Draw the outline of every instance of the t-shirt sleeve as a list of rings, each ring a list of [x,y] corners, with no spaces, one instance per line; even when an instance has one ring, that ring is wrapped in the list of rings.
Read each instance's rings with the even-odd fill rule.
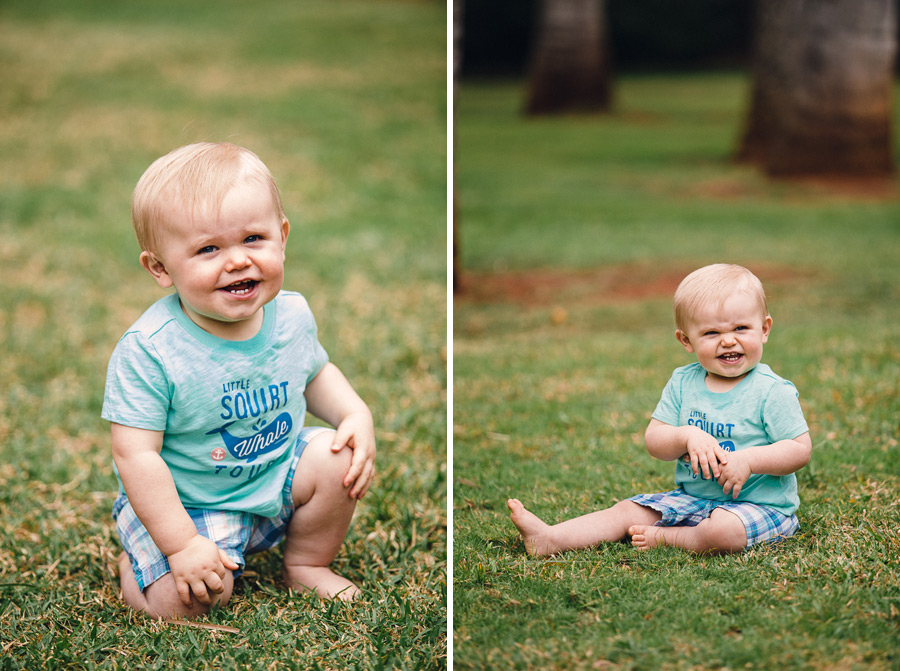
[[[285,304],[289,309],[296,333],[304,340],[304,359],[308,359],[309,363],[308,369],[309,373],[306,381],[307,385],[316,377],[329,360],[329,355],[318,339],[318,330],[316,321],[306,298],[299,293],[291,292],[284,292]]]
[[[316,377],[329,360],[327,352],[318,340],[317,327],[314,318],[310,312],[311,329],[310,336],[312,347],[312,364],[310,368],[310,374],[307,380],[307,385]]]
[[[766,432],[772,443],[795,438],[809,430],[800,405],[798,391],[791,382],[785,380],[772,386],[763,406],[763,422]]]
[[[665,386],[660,399],[656,408],[652,414],[652,418],[669,425],[678,427],[680,419],[681,397],[681,383],[682,377],[677,370]]]
[[[139,333],[129,333],[121,339],[113,353],[108,367],[102,416],[106,420],[131,427],[157,431],[165,430],[170,399],[169,383],[162,363],[152,346]]]

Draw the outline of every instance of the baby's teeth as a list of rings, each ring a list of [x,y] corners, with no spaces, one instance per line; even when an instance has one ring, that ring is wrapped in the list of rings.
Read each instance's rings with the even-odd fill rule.
[[[228,291],[236,295],[242,295],[247,293],[250,291],[250,287],[247,286],[248,282],[240,282],[242,283],[237,283],[227,288]]]

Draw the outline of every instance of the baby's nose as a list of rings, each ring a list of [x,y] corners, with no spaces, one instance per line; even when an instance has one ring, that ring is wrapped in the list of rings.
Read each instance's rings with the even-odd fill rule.
[[[230,252],[226,262],[226,269],[230,271],[240,269],[247,267],[250,263],[249,257],[245,251],[240,249],[238,249]]]

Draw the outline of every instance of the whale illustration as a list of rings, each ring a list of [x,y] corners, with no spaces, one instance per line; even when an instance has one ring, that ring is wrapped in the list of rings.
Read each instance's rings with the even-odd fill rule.
[[[255,460],[259,456],[275,450],[282,446],[290,437],[292,426],[292,420],[289,413],[283,412],[266,425],[264,420],[254,427],[265,424],[257,433],[247,437],[238,437],[231,434],[226,429],[235,422],[228,422],[221,427],[208,432],[206,435],[221,434],[222,438],[229,453],[237,459],[245,460],[249,463]]]

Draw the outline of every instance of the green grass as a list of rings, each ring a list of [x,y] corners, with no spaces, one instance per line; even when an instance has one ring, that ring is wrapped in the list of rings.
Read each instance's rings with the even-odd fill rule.
[[[446,663],[446,264],[445,9],[440,3],[395,1],[284,2],[101,2],[4,2],[0,14],[0,257],[5,268],[5,291],[0,303],[0,669],[266,668],[443,668]],[[365,589],[364,599],[352,606],[318,602],[279,589],[280,550],[254,556],[229,605],[203,620],[238,632],[158,624],[128,610],[118,598],[115,558],[119,551],[109,510],[115,493],[107,425],[99,418],[108,356],[124,329],[162,294],[140,267],[130,221],[130,190],[150,161],[176,147],[197,140],[231,140],[258,152],[278,180],[291,224],[285,287],[305,293],[318,317],[321,341],[374,410],[379,451],[377,481],[359,509],[337,566]]]
[[[749,83],[737,74],[626,77],[618,82],[616,111],[608,116],[525,120],[519,114],[521,87],[515,83],[468,83],[459,94],[457,167],[465,293],[454,301],[454,659],[457,669],[900,669],[900,447],[900,353],[900,200],[897,180],[877,185],[773,181],[730,161],[738,137]],[[527,557],[504,504],[513,495],[550,523],[595,510],[638,492],[671,488],[671,465],[653,460],[643,447],[642,434],[671,370],[692,360],[674,340],[670,294],[677,279],[698,266],[717,261],[739,262],[757,271],[767,288],[774,325],[763,360],[797,385],[814,440],[813,461],[799,473],[801,532],[786,543],[737,556],[696,558],[669,548],[642,554],[620,543],[539,560]]]

